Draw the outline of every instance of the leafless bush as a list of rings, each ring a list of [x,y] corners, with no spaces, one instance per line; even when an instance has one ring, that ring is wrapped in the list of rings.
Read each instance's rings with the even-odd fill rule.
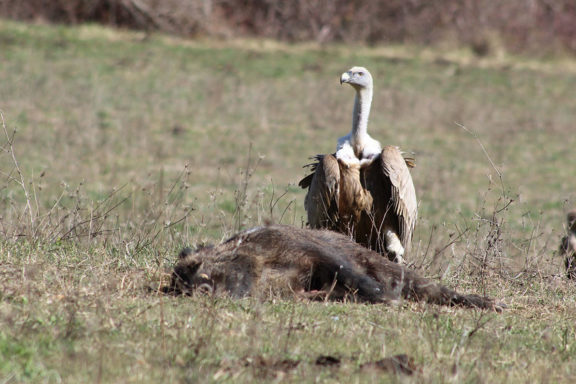
[[[176,34],[193,35],[202,30],[207,30],[206,23],[206,17],[210,12],[210,1],[149,0],[10,0],[6,0],[0,3],[0,16],[24,20],[45,20],[54,22],[74,24],[85,22],[97,22],[109,25],[148,30],[159,30]]]
[[[479,55],[486,55],[498,45],[514,52],[547,53],[557,48],[576,53],[576,3],[572,0],[509,0],[501,3],[488,0],[390,0],[386,1],[366,0],[297,0],[291,1],[271,0],[83,0],[4,0],[0,5],[0,16],[26,20],[43,19],[62,23],[99,22],[110,25],[150,30],[157,30],[188,36],[201,34],[212,35],[252,35],[292,41],[315,40],[321,42],[333,41],[378,43],[393,42],[411,42],[425,45],[448,41],[467,46]]]

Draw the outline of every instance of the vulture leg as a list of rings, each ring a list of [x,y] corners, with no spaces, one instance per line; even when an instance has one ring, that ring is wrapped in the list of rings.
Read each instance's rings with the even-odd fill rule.
[[[305,200],[305,208],[307,212],[309,226],[314,229],[325,228],[336,229],[338,221],[339,188],[340,178],[340,173],[338,161],[333,155],[325,155],[323,156],[318,156],[318,163],[315,164],[315,169],[311,179],[305,178],[300,182],[300,186],[305,188],[307,183],[309,187]]]
[[[390,256],[391,260],[396,262],[400,264],[406,264],[406,263],[403,257],[405,250],[397,234],[392,230],[384,227],[385,235],[385,244],[386,250]]]

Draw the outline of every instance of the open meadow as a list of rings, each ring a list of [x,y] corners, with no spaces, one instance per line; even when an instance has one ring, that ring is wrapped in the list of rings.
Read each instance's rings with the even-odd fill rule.
[[[396,46],[351,49],[344,45],[293,45],[261,40],[191,40],[90,26],[69,27],[22,24],[0,20],[0,109],[3,117],[0,148],[0,382],[381,382],[573,382],[576,378],[576,282],[565,279],[563,261],[556,252],[565,230],[565,213],[576,206],[576,58],[534,59],[497,54],[479,59],[465,51],[437,52],[421,48]],[[339,84],[340,74],[355,64],[369,68],[376,82],[369,130],[373,138],[415,153],[417,167],[411,171],[419,200],[419,216],[409,260],[420,273],[460,291],[488,295],[507,305],[503,314],[401,301],[393,306],[273,299],[265,301],[200,296],[175,298],[159,294],[182,247],[219,242],[239,230],[268,222],[305,226],[304,191],[297,186],[312,155],[334,151],[336,139],[350,131],[353,90]],[[368,364],[398,354],[408,354],[416,368],[412,375],[390,373]]]

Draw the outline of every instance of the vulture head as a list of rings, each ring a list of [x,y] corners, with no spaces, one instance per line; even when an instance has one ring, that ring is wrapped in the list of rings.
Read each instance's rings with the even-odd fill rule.
[[[366,68],[362,67],[352,67],[351,69],[341,75],[340,82],[341,84],[346,83],[352,86],[358,91],[362,89],[371,89],[373,85],[373,81],[372,77],[370,73]]]

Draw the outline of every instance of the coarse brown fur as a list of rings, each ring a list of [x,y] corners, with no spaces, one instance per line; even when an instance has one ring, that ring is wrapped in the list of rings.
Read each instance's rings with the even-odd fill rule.
[[[163,288],[165,292],[177,294],[190,294],[195,290],[202,290],[216,294],[226,294],[234,297],[278,295],[283,296],[294,294],[303,296],[339,300],[347,299],[373,303],[388,302],[402,298],[444,305],[453,305],[498,310],[502,308],[489,298],[473,295],[463,295],[418,275],[405,267],[390,261],[375,252],[365,248],[343,235],[331,231],[303,229],[279,225],[270,225],[241,232],[217,246],[203,248],[196,251],[185,249],[174,269],[170,286]]]
[[[567,213],[567,235],[562,238],[560,247],[559,251],[564,258],[567,276],[570,279],[576,280],[576,210],[573,210]]]

